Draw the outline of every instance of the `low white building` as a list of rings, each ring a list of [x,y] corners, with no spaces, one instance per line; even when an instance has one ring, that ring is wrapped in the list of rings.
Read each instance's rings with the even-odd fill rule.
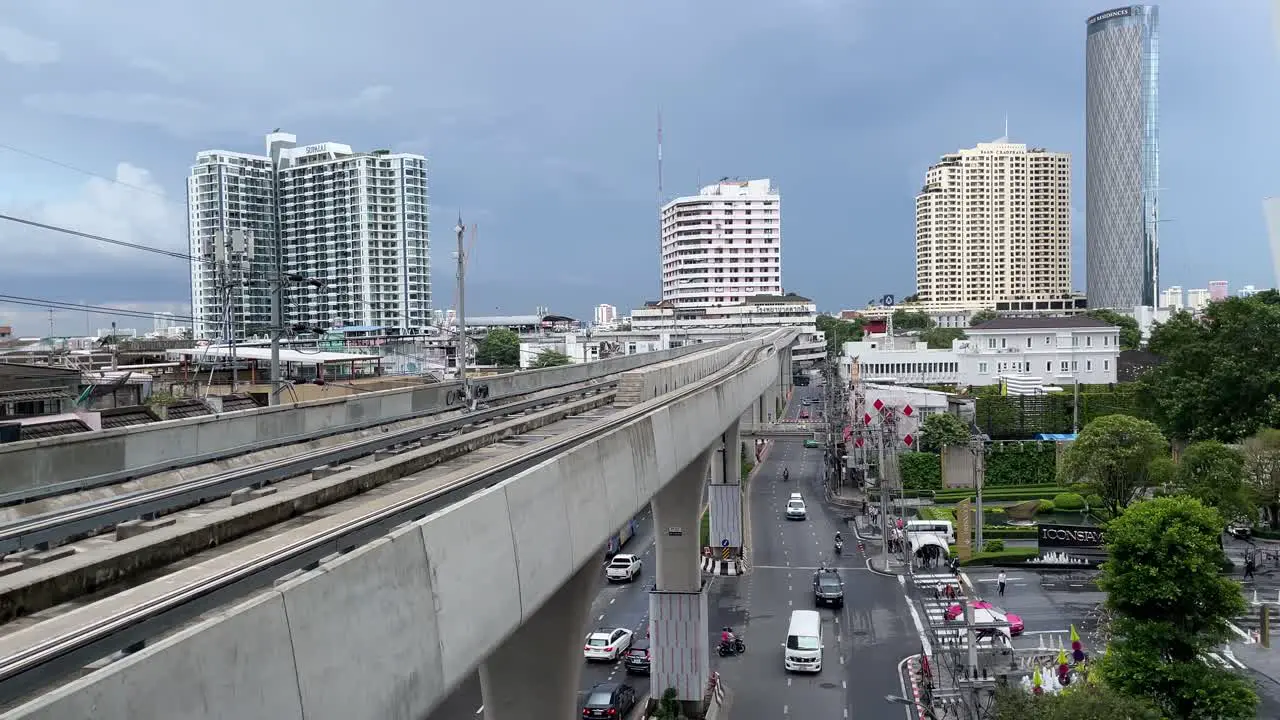
[[[781,295],[755,295],[742,304],[691,308],[675,308],[669,303],[656,303],[633,311],[631,315],[631,329],[632,333],[666,334],[672,336],[696,337],[702,342],[735,338],[776,327],[795,327],[801,330],[799,342],[793,349],[793,361],[819,361],[826,357],[826,335],[817,329],[817,307],[812,300],[795,294]]]
[[[1057,299],[1028,300],[987,302],[983,301],[944,302],[940,301],[914,302],[901,302],[893,305],[871,304],[862,309],[845,311],[841,314],[855,314],[868,320],[886,320],[899,310],[909,313],[923,313],[940,328],[967,328],[973,315],[983,311],[993,311],[1001,315],[1034,316],[1070,316],[1087,312],[1087,301],[1084,294],[1074,292]]]
[[[1020,317],[998,318],[967,330],[968,339],[956,341],[951,349],[931,350],[923,343],[878,338],[844,344],[840,370],[846,378],[859,378],[864,382],[909,385],[927,385],[986,386],[1012,380],[1020,389],[1037,380],[1040,386],[1067,384],[1106,384],[1117,382],[1117,362],[1120,349],[1118,327],[1086,316],[1065,317]]]

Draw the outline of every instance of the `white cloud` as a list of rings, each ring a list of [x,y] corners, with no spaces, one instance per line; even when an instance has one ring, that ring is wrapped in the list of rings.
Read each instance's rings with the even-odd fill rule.
[[[59,45],[55,42],[33,36],[19,29],[10,26],[0,25],[0,57],[12,64],[33,66],[50,64],[58,62],[61,56]]]
[[[113,181],[95,177],[89,179],[78,191],[67,198],[12,208],[10,214],[38,222],[153,248],[182,253],[187,249],[186,215],[183,203],[167,196],[147,170],[122,162],[117,166]],[[181,260],[42,229],[30,229],[22,232],[9,234],[6,253],[15,260],[8,272],[20,269],[31,275],[94,271],[106,273],[143,268],[170,268],[179,275],[185,273]],[[10,223],[7,232],[18,226]]]

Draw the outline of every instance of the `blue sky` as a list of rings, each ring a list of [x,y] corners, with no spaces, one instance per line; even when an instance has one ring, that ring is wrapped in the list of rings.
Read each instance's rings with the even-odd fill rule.
[[[263,133],[280,126],[308,143],[334,139],[363,149],[386,148],[426,153],[430,161],[435,305],[453,304],[452,225],[459,209],[480,228],[469,271],[468,305],[475,314],[524,313],[539,305],[585,317],[596,302],[631,308],[657,293],[655,126],[659,106],[664,118],[666,195],[687,194],[720,176],[771,176],[783,193],[784,286],[834,310],[913,291],[913,200],[927,166],[944,153],[1000,136],[1007,113],[1012,140],[1073,153],[1075,286],[1083,290],[1084,123],[1083,112],[1085,18],[1112,5],[1086,2],[757,0],[626,3],[368,0],[357,7],[337,0],[196,3],[43,0],[6,6],[0,20],[0,91],[8,100],[0,126],[0,150],[0,206],[5,212],[156,247],[185,248],[184,178],[197,150],[214,147],[260,152]],[[1264,0],[1178,0],[1161,4],[1162,235],[1164,284],[1203,287],[1210,280],[1272,285],[1261,199],[1280,192],[1276,49],[1269,3]],[[188,270],[178,261],[0,223],[0,294],[185,313]],[[47,312],[0,305],[0,319],[31,335],[47,331]],[[110,320],[67,312],[56,316],[58,332],[77,333]],[[22,154],[44,156],[124,183],[112,183]],[[149,322],[117,318],[122,325],[149,329]]]

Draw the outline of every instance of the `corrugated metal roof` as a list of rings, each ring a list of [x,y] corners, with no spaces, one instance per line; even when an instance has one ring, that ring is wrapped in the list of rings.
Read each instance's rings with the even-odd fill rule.
[[[214,414],[209,407],[199,400],[180,400],[167,406],[167,418],[171,420],[202,416]]]
[[[223,397],[222,404],[223,412],[231,412],[257,408],[261,407],[251,396],[241,395],[231,395]]]
[[[1108,323],[1091,317],[1080,315],[1060,317],[1002,317],[993,319],[973,327],[968,331],[1015,330],[1090,328],[1109,328],[1116,327]]]
[[[103,429],[108,429],[124,427],[128,427],[156,422],[158,418],[143,407],[127,407],[101,411],[101,425]]]
[[[90,431],[89,426],[79,420],[62,420],[53,422],[36,424],[32,423],[22,425],[21,435],[22,440],[54,437]]]
[[[516,316],[498,316],[466,318],[465,322],[468,327],[500,327],[541,325],[544,317],[536,315],[518,315]]]
[[[70,399],[76,396],[66,388],[44,388],[40,389],[18,390],[0,392],[0,402],[26,402],[39,400]]]

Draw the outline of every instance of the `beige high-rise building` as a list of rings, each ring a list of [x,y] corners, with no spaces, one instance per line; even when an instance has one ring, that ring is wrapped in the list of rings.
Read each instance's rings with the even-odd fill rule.
[[[945,303],[968,309],[994,308],[997,301],[1031,301],[1063,298],[1071,293],[1071,177],[1069,153],[1055,152],[1000,140],[946,155],[927,171],[924,185],[916,200],[916,271],[917,291],[920,302]]]

